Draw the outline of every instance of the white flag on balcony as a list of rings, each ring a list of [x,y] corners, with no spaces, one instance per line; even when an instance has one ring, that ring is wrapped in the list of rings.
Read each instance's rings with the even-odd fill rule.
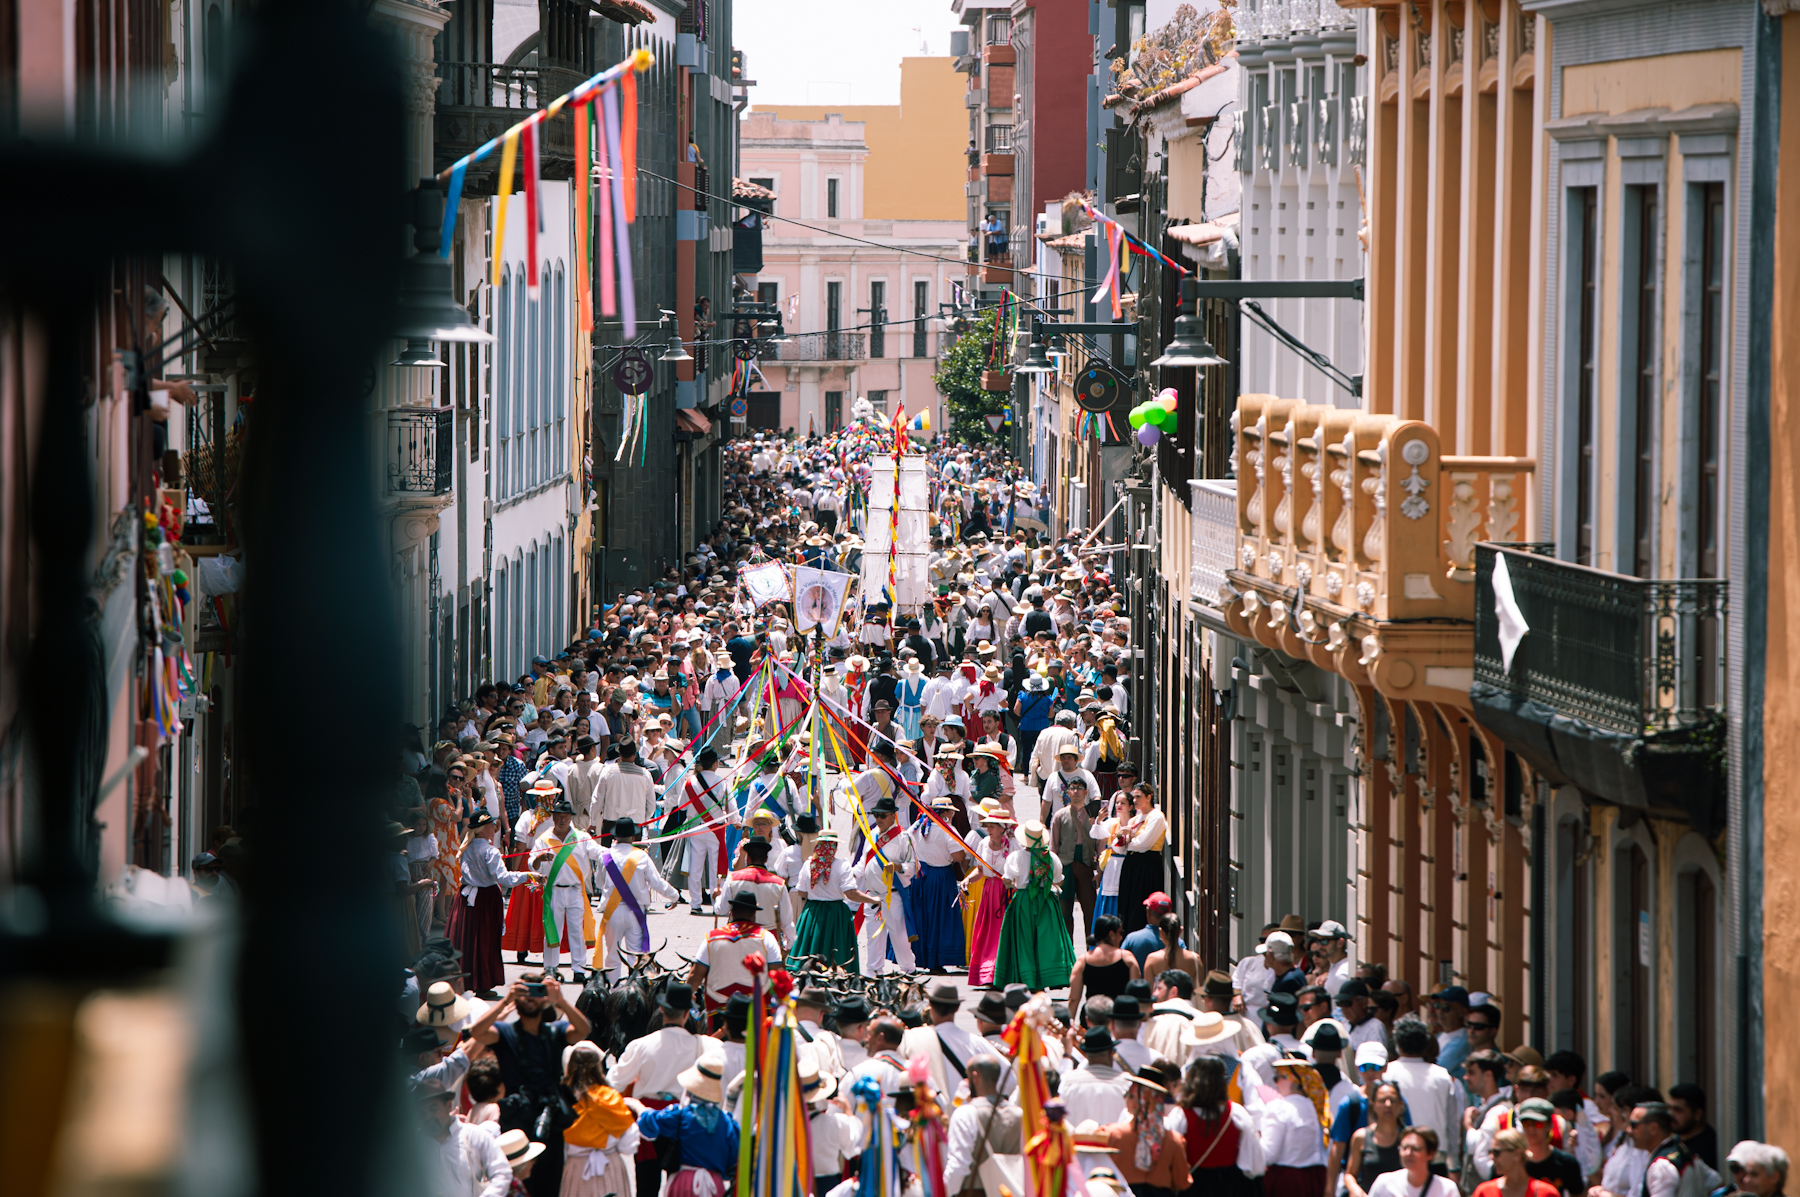
[[[1530,629],[1517,602],[1511,582],[1505,553],[1496,553],[1492,578],[1499,637],[1504,672],[1509,674],[1516,649]]]

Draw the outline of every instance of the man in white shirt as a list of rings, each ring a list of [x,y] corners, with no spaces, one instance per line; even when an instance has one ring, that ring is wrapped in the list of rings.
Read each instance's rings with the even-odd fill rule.
[[[1262,1043],[1263,1037],[1260,1028],[1248,1017],[1233,1012],[1231,1008],[1235,992],[1231,977],[1221,970],[1211,970],[1207,974],[1199,993],[1199,1006],[1203,1012],[1215,1012],[1221,1015],[1227,1024],[1235,1026],[1236,1032],[1231,1042],[1232,1053],[1240,1056],[1250,1048]]]
[[[1323,966],[1323,976],[1316,982],[1323,986],[1334,999],[1343,984],[1354,976],[1355,966],[1349,951],[1349,932],[1343,924],[1335,920],[1326,920],[1309,934],[1317,963]]]
[[[426,1138],[432,1175],[424,1190],[434,1197],[506,1197],[514,1176],[496,1135],[477,1125],[453,1117],[454,1092],[425,1083],[414,1087],[420,1127]]]
[[[573,828],[573,809],[567,797],[558,799],[552,807],[552,822],[540,832],[532,847],[529,865],[544,878],[545,902],[558,930],[558,944],[544,943],[544,969],[547,974],[556,975],[565,946],[571,955],[574,984],[584,984],[593,924],[588,896],[593,885],[600,849],[592,836]]]
[[[1074,711],[1058,711],[1051,726],[1040,733],[1032,752],[1028,767],[1027,783],[1041,786],[1051,776],[1057,772],[1060,756],[1065,747],[1073,748],[1077,762],[1080,754],[1079,733],[1075,730],[1079,719]],[[1096,787],[1090,793],[1099,793]]]
[[[867,809],[874,821],[875,844],[882,854],[868,853],[857,873],[857,887],[876,902],[877,909],[865,911],[862,931],[864,974],[875,976],[893,969],[905,973],[915,972],[915,960],[900,891],[916,875],[918,868],[910,838],[901,829],[893,799],[882,799]],[[894,961],[886,959],[890,944],[893,950]]]
[[[656,1028],[632,1041],[607,1073],[607,1085],[656,1109],[679,1101],[682,1090],[677,1076],[692,1065],[700,1053],[700,1039],[686,1029],[686,1021],[693,1002],[693,988],[686,983],[670,981],[658,999],[660,1021]]]
[[[1635,1104],[1629,1115],[1627,1126],[1633,1145],[1649,1155],[1641,1188],[1642,1197],[1702,1197],[1711,1190],[1708,1184],[1710,1169],[1674,1131],[1674,1118],[1668,1106],[1661,1101],[1646,1101]]]
[[[596,822],[603,828],[622,819],[629,819],[636,825],[649,822],[655,815],[655,786],[651,774],[638,762],[636,742],[627,740],[620,745],[619,759],[603,766],[595,787]]]
[[[606,764],[601,758],[594,737],[584,734],[576,739],[577,752],[566,773],[564,780],[564,792],[574,811],[576,823],[592,833],[598,821],[594,807],[599,781]]]
[[[650,947],[647,923],[647,914],[652,892],[674,902],[679,900],[680,894],[663,879],[647,853],[635,846],[638,830],[635,820],[620,817],[612,826],[614,844],[601,855],[597,872],[606,958],[605,974],[609,982],[623,971],[617,951],[621,942],[632,952],[647,952]]]
[[[1114,998],[1109,1030],[1115,1042],[1114,1052],[1122,1068],[1134,1074],[1146,1067],[1153,1061],[1154,1055],[1150,1048],[1137,1040],[1142,1024],[1142,1008],[1138,998],[1128,994],[1122,994]]]
[[[752,992],[754,977],[744,962],[752,954],[761,954],[769,965],[780,959],[782,948],[773,935],[757,921],[761,906],[755,892],[745,891],[734,895],[728,904],[729,918],[727,925],[712,931],[690,969],[689,984],[700,991],[709,1017],[723,1010],[734,996],[746,996]]]
[[[1091,1120],[1102,1126],[1113,1124],[1125,1118],[1125,1082],[1120,1071],[1114,1064],[1114,1040],[1105,1027],[1095,1026],[1087,1029],[1080,1043],[1081,1065],[1062,1073],[1059,1080],[1059,1098],[1067,1110],[1066,1119],[1072,1126]]]
[[[956,1018],[961,1002],[957,985],[946,981],[932,987],[927,994],[929,1025],[908,1029],[902,1039],[898,1054],[908,1061],[924,1056],[928,1062],[932,1084],[941,1104],[946,1108],[963,1087],[971,1063],[978,1057],[993,1057],[997,1054],[984,1039],[957,1025]]]
[[[1351,1051],[1367,1042],[1385,1042],[1385,1026],[1374,1016],[1371,996],[1367,983],[1356,977],[1351,977],[1340,986],[1336,993],[1336,1003],[1341,1015],[1340,1022],[1348,1028],[1348,1042]]]
[[[1042,817],[1047,823],[1066,804],[1068,787],[1079,781],[1084,788],[1083,799],[1101,794],[1098,782],[1093,773],[1080,766],[1080,745],[1072,741],[1057,749],[1057,767],[1045,780],[1042,792]]]
[[[1463,1087],[1442,1067],[1428,1063],[1423,1058],[1431,1048],[1431,1033],[1422,1021],[1409,1017],[1396,1022],[1393,1033],[1399,1058],[1389,1063],[1384,1077],[1398,1084],[1414,1125],[1429,1126],[1436,1132],[1447,1169],[1453,1177],[1461,1168],[1461,1116],[1466,1103]]]
[[[1022,1182],[1022,1110],[1017,1105],[1002,1101],[998,1089],[1001,1062],[990,1056],[974,1060],[967,1066],[971,1099],[953,1111],[949,1120],[943,1167],[944,1193],[959,1193],[970,1178],[978,1178],[985,1192],[996,1192],[1013,1187],[1003,1183],[1010,1178],[1015,1186]]]

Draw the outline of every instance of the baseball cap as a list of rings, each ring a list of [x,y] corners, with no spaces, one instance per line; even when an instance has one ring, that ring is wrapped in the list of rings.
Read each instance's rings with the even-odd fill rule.
[[[1172,899],[1167,893],[1159,890],[1149,895],[1144,904],[1147,909],[1167,909],[1172,908]]]
[[[1358,1045],[1355,1052],[1355,1064],[1358,1069],[1371,1068],[1383,1068],[1388,1062],[1388,1054],[1385,1046],[1380,1040],[1371,1040]]]
[[[1548,1122],[1552,1121],[1555,1111],[1552,1103],[1542,1098],[1532,1098],[1518,1104],[1515,1110],[1515,1117],[1519,1122],[1533,1121]]]
[[[1452,985],[1442,988],[1430,995],[1433,1000],[1440,1000],[1466,1007],[1470,1005],[1469,994],[1465,987]]]
[[[1310,933],[1311,937],[1317,939],[1349,939],[1349,933],[1344,924],[1334,920],[1326,920]]]

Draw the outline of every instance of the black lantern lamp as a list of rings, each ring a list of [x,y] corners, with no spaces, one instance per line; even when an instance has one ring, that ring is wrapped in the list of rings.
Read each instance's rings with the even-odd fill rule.
[[[441,362],[417,360],[415,342],[446,341],[492,343],[493,337],[472,321],[465,309],[454,300],[452,264],[439,254],[443,212],[443,197],[434,180],[427,180],[412,192],[415,253],[403,263],[393,335],[406,338],[410,345],[395,365],[435,365]]]
[[[1160,356],[1150,363],[1153,367],[1165,368],[1217,366],[1227,364],[1205,337],[1200,319],[1197,314],[1197,294],[1190,278],[1182,281],[1182,295],[1179,314],[1174,323],[1174,335]]]
[[[1031,324],[1031,337],[1024,360],[1014,367],[1015,372],[1021,374],[1056,374],[1056,366],[1048,357],[1042,335],[1041,321],[1034,317]]]

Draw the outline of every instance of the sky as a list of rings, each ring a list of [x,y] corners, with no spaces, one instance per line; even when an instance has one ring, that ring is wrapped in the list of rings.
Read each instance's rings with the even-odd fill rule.
[[[749,90],[751,105],[790,104],[898,104],[901,57],[925,54],[943,56],[949,54],[949,33],[961,27],[946,0],[735,0],[733,41],[745,53],[749,77],[758,84]]]

